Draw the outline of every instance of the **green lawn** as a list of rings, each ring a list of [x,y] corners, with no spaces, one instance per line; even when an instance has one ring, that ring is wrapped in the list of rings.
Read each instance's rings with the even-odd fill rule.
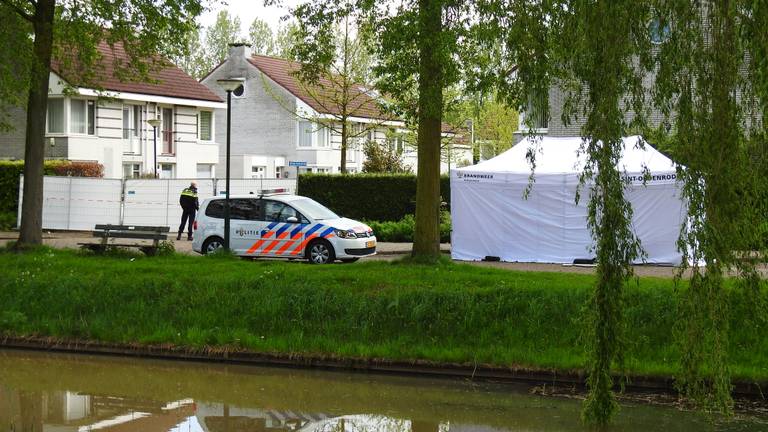
[[[171,343],[185,346],[226,345],[261,351],[391,359],[423,359],[445,362],[471,362],[568,370],[583,366],[582,313],[594,276],[556,273],[512,272],[444,262],[434,266],[384,262],[361,262],[349,265],[312,266],[307,264],[268,261],[252,262],[226,258],[176,256],[148,258],[128,256],[96,257],[69,251],[42,249],[22,254],[0,252],[0,332],[92,339],[107,342]],[[625,366],[633,374],[674,375],[677,365],[677,354],[672,335],[676,315],[676,297],[683,286],[675,288],[673,280],[646,278],[628,284]],[[768,379],[768,323],[755,319],[755,302],[747,301],[738,289],[730,289],[731,357],[735,378],[758,380]],[[768,304],[768,290],[762,291],[762,300]]]

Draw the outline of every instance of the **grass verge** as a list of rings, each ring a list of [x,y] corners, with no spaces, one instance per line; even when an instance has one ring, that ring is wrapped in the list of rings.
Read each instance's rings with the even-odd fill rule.
[[[41,248],[23,253],[1,252],[0,262],[0,332],[19,336],[32,335],[87,339],[119,343],[167,343],[190,346],[228,346],[263,352],[393,359],[416,359],[573,370],[584,364],[581,317],[593,280],[591,275],[523,272],[490,269],[441,261],[434,266],[400,262],[363,262],[351,265],[310,266],[306,264],[268,261],[250,262],[225,257],[203,258],[176,255],[150,258],[130,255],[91,256],[69,251]],[[685,287],[666,279],[643,278],[627,285],[625,369],[631,374],[674,376],[678,355],[671,332],[677,318],[676,298]],[[755,303],[734,286],[729,289],[731,320],[730,354],[735,379],[768,380],[768,325]],[[762,289],[762,304],[768,303],[768,290]]]

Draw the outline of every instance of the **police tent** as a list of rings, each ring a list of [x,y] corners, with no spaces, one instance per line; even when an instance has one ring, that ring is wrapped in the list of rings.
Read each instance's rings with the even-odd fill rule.
[[[586,156],[581,150],[582,138],[529,137],[497,157],[472,166],[451,170],[452,259],[469,261],[494,260],[513,262],[571,263],[594,259],[593,243],[587,224],[587,203],[589,199],[589,185],[582,186],[578,205],[575,198]],[[679,264],[682,257],[676,245],[681,223],[686,218],[686,209],[677,183],[674,163],[647,143],[640,149],[641,136],[623,138],[624,148],[622,156],[617,165],[628,182],[625,193],[633,209],[632,227],[647,255],[646,262],[660,264]],[[531,158],[535,165],[531,184]]]

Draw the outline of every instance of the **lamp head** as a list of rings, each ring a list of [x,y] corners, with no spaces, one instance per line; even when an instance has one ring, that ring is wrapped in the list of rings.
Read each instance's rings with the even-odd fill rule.
[[[147,120],[147,122],[151,127],[156,128],[160,126],[161,120],[156,118],[152,119]]]
[[[245,83],[245,78],[239,77],[232,78],[222,79],[217,80],[217,84],[225,91],[230,93]]]

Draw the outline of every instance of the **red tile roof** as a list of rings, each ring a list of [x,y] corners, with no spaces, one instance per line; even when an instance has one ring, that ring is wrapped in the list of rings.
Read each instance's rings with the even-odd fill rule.
[[[168,61],[167,66],[154,71],[149,72],[150,82],[138,81],[121,81],[115,74],[115,61],[126,63],[130,61],[121,43],[116,43],[112,48],[108,43],[103,41],[98,45],[98,50],[101,55],[100,64],[95,73],[95,77],[87,83],[78,72],[74,63],[65,70],[63,63],[52,59],[51,66],[52,70],[73,86],[94,87],[110,91],[134,93],[179,98],[217,102],[223,102],[220,98],[205,86]]]
[[[340,100],[340,89],[327,77],[320,78],[320,85],[306,86],[293,74],[300,69],[300,64],[296,62],[279,58],[259,55],[253,55],[248,61],[271,79],[319,113],[324,114],[338,115],[342,113],[337,101]],[[376,96],[371,94],[371,90],[359,85],[352,87],[349,98],[351,105],[347,111],[354,117],[368,118],[379,120],[399,120],[381,111],[376,100]]]

